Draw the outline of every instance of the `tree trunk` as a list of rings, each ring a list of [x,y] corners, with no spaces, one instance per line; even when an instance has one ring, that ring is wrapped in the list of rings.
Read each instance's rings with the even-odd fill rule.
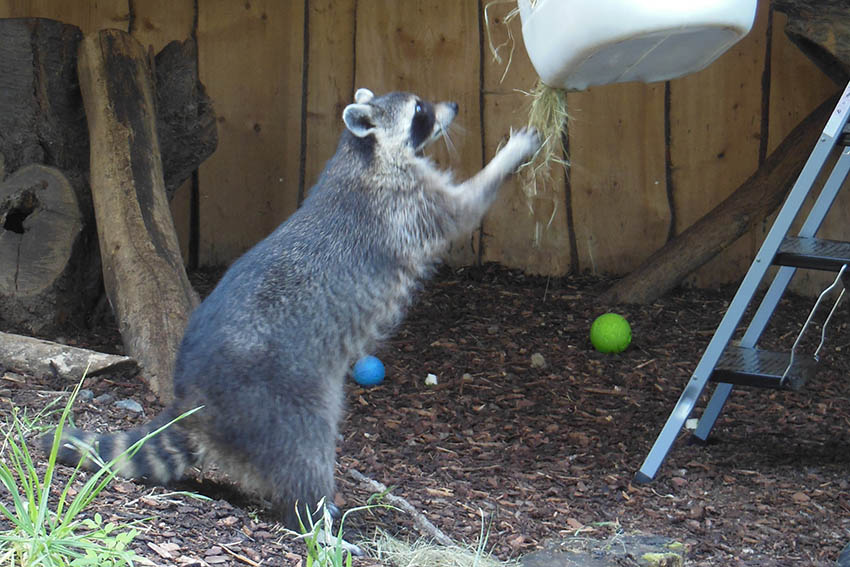
[[[634,271],[616,283],[599,297],[599,302],[605,304],[630,303],[650,303],[676,286],[689,274],[703,265],[769,215],[780,205],[802,168],[837,102],[837,95],[826,101],[795,127],[758,170],[725,200],[654,254]]]
[[[91,187],[96,215],[106,291],[116,315],[127,354],[139,361],[153,391],[166,403],[172,398],[172,375],[175,356],[188,317],[198,300],[188,281],[180,253],[166,194],[157,136],[152,74],[142,46],[128,34],[117,30],[105,30],[85,38],[80,45],[78,68],[81,90],[88,120],[91,144]]]
[[[49,20],[35,19],[0,19],[0,183],[6,175],[10,176],[0,191],[0,322],[30,333],[48,333],[65,324],[81,326],[100,295],[100,268],[90,195],[86,178],[88,166],[88,136],[76,78],[76,50],[82,35],[76,27]],[[23,170],[28,164],[44,164],[50,167]]]

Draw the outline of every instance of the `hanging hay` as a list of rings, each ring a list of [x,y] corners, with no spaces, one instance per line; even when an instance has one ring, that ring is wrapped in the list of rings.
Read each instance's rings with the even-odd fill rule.
[[[566,169],[569,164],[563,138],[568,119],[567,106],[567,91],[549,86],[538,80],[537,84],[531,92],[523,91],[529,98],[528,126],[536,129],[541,137],[542,145],[529,162],[520,169],[521,184],[529,209],[533,211],[533,199],[552,186],[552,165],[560,165]],[[509,47],[505,70],[499,82],[503,81],[511,65],[516,42],[509,24],[519,15],[519,7],[514,7],[503,19],[501,23],[506,29],[507,39],[499,45],[495,45],[492,37],[489,10],[493,5],[509,3],[515,4],[515,0],[493,0],[484,7],[484,16],[490,50],[496,63],[502,64],[503,60],[501,51]],[[537,0],[530,0],[532,10]]]
[[[521,170],[523,190],[529,200],[538,195],[538,185],[548,186],[552,180],[551,168],[553,164],[562,165],[565,169],[569,166],[563,136],[568,119],[567,106],[567,94],[565,90],[551,87],[538,80],[536,87],[530,93],[526,93],[530,98],[528,126],[536,129],[540,136],[542,145],[532,158]]]

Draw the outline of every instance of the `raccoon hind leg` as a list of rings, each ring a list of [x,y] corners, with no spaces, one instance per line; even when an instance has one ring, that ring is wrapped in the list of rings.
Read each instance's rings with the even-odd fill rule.
[[[335,483],[335,446],[336,428],[318,419],[313,419],[310,427],[305,429],[310,434],[301,438],[291,438],[262,458],[268,498],[277,514],[281,517],[283,523],[292,529],[299,528],[299,515],[304,524],[308,524],[307,515],[315,513],[320,500],[324,499],[324,503],[333,514],[337,509],[334,505]]]

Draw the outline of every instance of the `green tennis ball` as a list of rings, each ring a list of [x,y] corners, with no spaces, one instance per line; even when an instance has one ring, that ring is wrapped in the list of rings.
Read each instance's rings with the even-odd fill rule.
[[[629,345],[631,341],[631,329],[627,320],[619,314],[613,313],[607,313],[598,317],[592,324],[590,330],[590,340],[595,349],[603,353],[618,353],[624,351]]]

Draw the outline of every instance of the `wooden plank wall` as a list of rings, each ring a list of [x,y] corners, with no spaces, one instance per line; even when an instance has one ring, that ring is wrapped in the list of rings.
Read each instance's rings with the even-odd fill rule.
[[[433,150],[437,160],[464,178],[479,169],[492,156],[510,128],[525,123],[527,98],[518,91],[532,89],[536,77],[521,44],[518,18],[510,25],[518,42],[508,72],[490,56],[483,12],[486,1],[460,2],[453,0],[307,0],[286,3],[275,0],[118,0],[97,3],[86,0],[0,0],[0,17],[49,17],[75,24],[88,33],[107,26],[125,29],[156,51],[171,39],[198,38],[201,79],[215,103],[219,129],[219,149],[198,171],[197,262],[201,265],[226,265],[293,212],[335,148],[341,126],[340,115],[356,88],[364,85],[378,93],[396,89],[412,90],[432,99],[458,101],[462,109],[451,137],[452,149],[440,145]],[[784,17],[762,0],[753,33],[706,70],[668,83],[611,85],[569,94],[569,173],[557,172],[552,183],[532,201],[511,181],[477,233],[453,246],[451,261],[458,264],[495,261],[536,274],[560,275],[572,271],[624,274],[730,194],[809,111],[838,88],[790,43],[783,33]],[[692,285],[711,286],[740,279],[768,228],[766,224],[740,240],[688,280]],[[185,250],[189,239],[191,183],[177,193],[173,209]],[[843,196],[823,229],[828,237],[849,239],[847,196]],[[487,10],[495,45],[506,39],[506,28],[500,25],[510,6],[497,2]],[[797,286],[802,292],[821,284],[808,279]]]

